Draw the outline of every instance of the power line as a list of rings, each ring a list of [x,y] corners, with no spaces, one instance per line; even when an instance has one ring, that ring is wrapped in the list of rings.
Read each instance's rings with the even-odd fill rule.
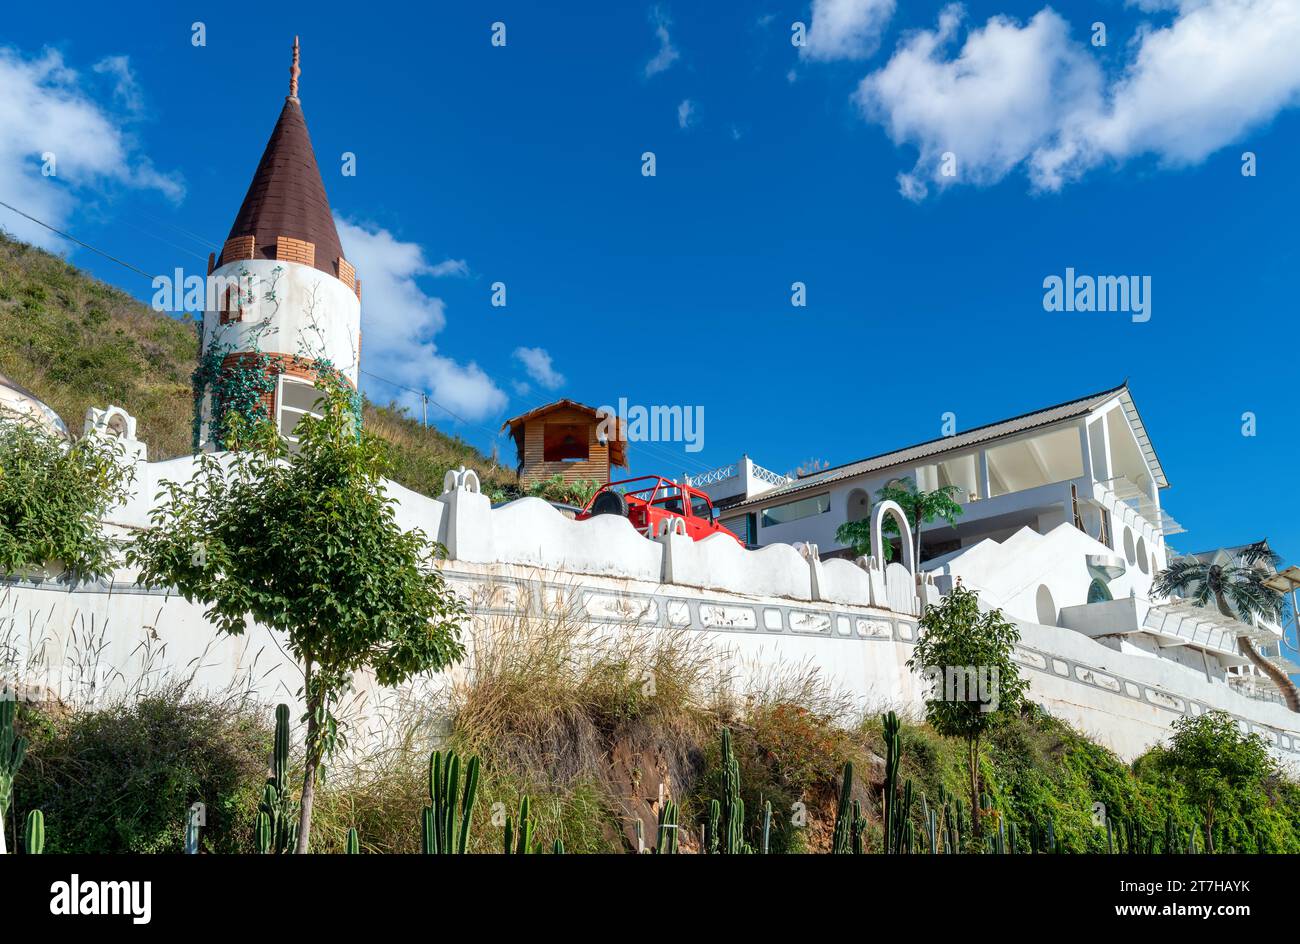
[[[206,262],[206,257],[188,247],[180,245],[152,230],[136,223],[124,217],[121,222],[178,251]]]
[[[153,282],[157,277],[136,266],[76,237],[1,200],[0,205],[38,225],[135,273],[143,276]],[[428,426],[427,405],[431,403],[451,417],[464,425],[479,429],[495,439],[499,432],[469,421],[436,400],[425,391],[415,389],[373,372],[359,369],[360,373],[420,397],[425,409],[424,426]],[[661,462],[670,461],[693,467],[700,472],[711,471],[709,467],[698,461],[677,454],[665,448],[653,447],[647,442],[641,442],[637,444],[638,450],[648,451],[652,459]],[[181,251],[197,256],[191,251],[158,237],[162,241]],[[190,233],[175,227],[178,231]]]
[[[136,210],[137,214],[145,219],[184,235],[200,244],[206,249],[219,251],[221,247],[210,240],[206,237],[141,210]]]
[[[1,200],[0,205],[37,224],[55,233],[120,265],[153,281],[156,277],[143,270],[73,236]]]
[[[38,225],[93,252],[119,265],[152,281],[157,277],[136,266],[117,257],[62,230],[1,200],[0,205]],[[363,370],[365,374],[422,397],[426,402],[430,402],[460,422],[472,426],[478,425],[470,423],[423,392],[398,383],[388,378]],[[162,240],[177,249],[198,256],[191,251],[175,245],[166,240]],[[495,436],[491,431],[479,426],[486,431]]]
[[[398,389],[406,391],[420,397],[425,406],[424,426],[427,426],[427,405],[431,403],[464,425],[480,429],[495,438],[497,433],[479,424],[470,422],[437,401],[425,391],[415,389],[364,369],[359,369],[359,372],[365,375],[382,381]]]
[[[715,468],[689,456],[681,455],[666,446],[645,441],[637,441],[635,445],[636,450],[645,453],[653,462],[684,467],[687,472],[705,473],[711,471]],[[423,391],[410,387],[369,371],[362,369],[360,373],[386,383],[396,388],[410,393],[421,398],[424,403],[431,403],[465,425],[479,429],[495,438],[498,434],[492,430],[479,424],[470,422],[443,405]],[[424,425],[428,426],[426,414]]]

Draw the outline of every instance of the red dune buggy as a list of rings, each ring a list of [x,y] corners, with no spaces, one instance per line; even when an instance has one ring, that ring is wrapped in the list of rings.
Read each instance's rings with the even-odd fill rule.
[[[585,520],[599,515],[614,514],[627,518],[637,530],[653,539],[669,527],[698,541],[713,534],[725,534],[744,546],[740,538],[717,522],[711,501],[705,493],[658,476],[643,476],[606,484],[601,487],[577,516],[575,520]]]

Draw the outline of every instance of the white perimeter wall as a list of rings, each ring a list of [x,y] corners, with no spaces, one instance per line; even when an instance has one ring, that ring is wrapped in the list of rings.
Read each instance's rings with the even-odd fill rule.
[[[757,685],[783,669],[812,668],[870,710],[888,706],[919,714],[927,692],[905,664],[915,643],[920,606],[911,573],[897,562],[883,569],[837,560],[822,562],[787,545],[746,552],[725,537],[695,542],[669,534],[650,541],[614,515],[576,523],[538,499],[524,499],[493,510],[471,474],[448,474],[450,490],[437,501],[390,483],[401,525],[420,528],[450,551],[442,570],[473,613],[472,634],[497,617],[527,612],[542,619],[539,601],[569,599],[592,624],[646,631],[697,633]],[[268,703],[294,700],[301,680],[270,632],[253,624],[242,638],[218,637],[198,606],[168,594],[136,587],[131,573],[121,570],[110,584],[69,588],[52,580],[11,581],[0,587],[0,667],[41,693],[44,687],[74,702],[138,689],[166,676],[192,676],[197,685],[215,692],[246,688]],[[1033,699],[1128,759],[1165,738],[1174,719],[1219,707],[1266,737],[1284,758],[1300,757],[1300,718],[1279,704],[1251,700],[1177,663],[1112,650],[1072,630],[1024,621],[1018,659],[1030,680]],[[188,476],[190,459],[140,468],[136,497],[108,517],[128,530],[147,523],[148,500],[162,479]],[[370,722],[391,694],[358,675],[357,717]]]

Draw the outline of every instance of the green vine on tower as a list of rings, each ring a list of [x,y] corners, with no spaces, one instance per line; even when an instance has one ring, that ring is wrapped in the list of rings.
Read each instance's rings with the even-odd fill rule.
[[[274,331],[274,320],[280,305],[277,289],[284,268],[277,266],[271,273],[270,287],[262,294],[262,301],[271,304],[268,314],[254,323],[245,335],[246,350],[239,351],[218,334],[201,354],[191,378],[193,397],[192,448],[196,453],[200,450],[203,428],[203,403],[207,397],[209,418],[208,439],[216,450],[228,449],[232,418],[237,415],[248,422],[266,418],[264,404],[267,396],[273,394],[285,366],[261,350],[259,342],[263,336]],[[299,331],[299,352],[289,360],[292,365],[310,372],[319,379],[326,377],[346,379],[328,358],[312,355]],[[252,287],[253,279],[246,268],[240,268],[240,306],[256,304],[258,294]],[[359,430],[362,405],[360,391],[353,391],[351,407]],[[235,363],[227,364],[227,359],[236,352],[244,355]],[[203,330],[201,318],[198,325],[201,346]],[[310,323],[319,331],[313,315]]]

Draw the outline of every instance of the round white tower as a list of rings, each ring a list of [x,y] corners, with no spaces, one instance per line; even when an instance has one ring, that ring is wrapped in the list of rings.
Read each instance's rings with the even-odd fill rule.
[[[298,98],[299,48],[295,37],[288,97],[219,257],[210,257],[199,364],[195,374],[195,447],[210,450],[224,449],[228,420],[232,413],[272,418],[292,445],[294,425],[316,404],[315,382],[326,372],[333,372],[357,388],[360,352],[360,280],[344,256]]]

